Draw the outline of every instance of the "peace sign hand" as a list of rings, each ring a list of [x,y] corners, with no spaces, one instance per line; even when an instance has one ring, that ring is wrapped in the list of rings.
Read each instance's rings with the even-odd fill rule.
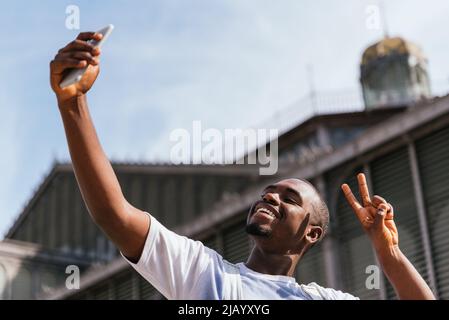
[[[398,234],[397,229],[393,220],[394,216],[393,207],[381,197],[376,195],[371,200],[365,176],[365,174],[361,173],[357,175],[360,193],[362,200],[362,206],[358,201],[347,184],[343,184],[341,187],[348,202],[357,216],[363,227],[363,228],[370,238],[376,250],[384,251],[385,250],[390,250],[398,246]]]

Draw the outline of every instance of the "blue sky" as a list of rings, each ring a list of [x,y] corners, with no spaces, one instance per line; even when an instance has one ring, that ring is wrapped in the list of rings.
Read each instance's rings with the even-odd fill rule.
[[[0,163],[2,170],[0,182],[0,234],[6,231],[50,169],[54,159],[69,159],[63,128],[53,94],[48,84],[48,65],[58,49],[74,38],[79,31],[65,29],[66,5],[79,5],[82,30],[96,30],[110,23],[115,24],[115,30],[103,49],[100,75],[89,95],[90,110],[105,151],[112,160],[168,160],[170,132],[176,128],[191,129],[193,120],[201,120],[204,127],[223,128],[244,128],[255,123],[270,120],[274,112],[304,96],[309,90],[306,66],[313,65],[315,88],[320,91],[348,89],[358,90],[358,65],[363,48],[382,37],[382,30],[372,30],[366,27],[366,7],[378,1],[352,0],[283,0],[277,1],[249,0],[73,1],[1,1],[0,22],[0,37],[3,41],[0,63]],[[439,87],[449,87],[449,42],[446,35],[449,25],[449,0],[397,0],[387,2],[386,15],[390,34],[402,36],[420,45],[429,59],[431,80]]]

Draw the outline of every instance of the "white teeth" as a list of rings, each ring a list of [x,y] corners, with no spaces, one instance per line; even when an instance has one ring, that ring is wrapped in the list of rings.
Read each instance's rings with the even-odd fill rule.
[[[276,216],[269,210],[265,208],[260,208],[256,211],[260,211],[265,213],[269,215],[273,218],[276,218]]]

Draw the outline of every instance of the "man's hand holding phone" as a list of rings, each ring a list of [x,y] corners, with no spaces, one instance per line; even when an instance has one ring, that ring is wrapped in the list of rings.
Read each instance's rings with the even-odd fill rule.
[[[57,97],[60,108],[66,103],[83,95],[91,88],[97,77],[99,72],[99,65],[100,49],[92,44],[88,43],[88,40],[100,41],[102,37],[101,33],[89,32],[84,32],[79,34],[77,38],[58,51],[55,57],[50,64],[50,78],[51,86]],[[73,69],[79,69],[87,67],[87,68],[80,81],[63,88],[59,86],[64,77]]]

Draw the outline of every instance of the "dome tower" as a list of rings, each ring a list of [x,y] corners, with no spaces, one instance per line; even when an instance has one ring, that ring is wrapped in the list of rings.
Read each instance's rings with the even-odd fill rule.
[[[384,39],[368,47],[363,53],[360,68],[360,80],[362,88],[365,105],[366,110],[377,108],[412,105],[421,100],[429,98],[431,96],[429,79],[427,69],[427,60],[420,48],[414,44],[407,41],[399,37],[385,37]]]

